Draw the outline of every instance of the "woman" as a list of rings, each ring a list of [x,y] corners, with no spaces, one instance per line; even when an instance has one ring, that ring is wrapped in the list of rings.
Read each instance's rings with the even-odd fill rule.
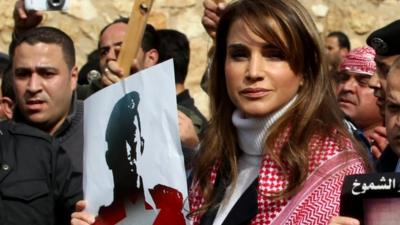
[[[227,6],[220,19],[216,35],[216,49],[211,68],[209,84],[210,112],[211,119],[194,166],[194,181],[190,191],[191,218],[194,225],[221,224],[327,224],[330,218],[339,212],[340,189],[345,175],[365,172],[366,168],[364,158],[353,145],[350,134],[344,128],[325,64],[317,30],[306,10],[295,0],[239,0]],[[83,211],[73,214],[72,224],[81,224],[82,220],[89,223],[95,220]],[[84,206],[81,201],[77,208],[82,209]]]
[[[191,216],[195,225],[200,224],[327,224],[332,216],[338,214],[339,208],[340,189],[345,175],[365,172],[366,166],[364,158],[354,147],[350,136],[343,126],[322,54],[318,33],[308,13],[299,2],[292,0],[239,0],[227,6],[220,18],[216,34],[216,47],[210,73],[209,87],[211,120],[194,166],[194,181],[190,193]]]

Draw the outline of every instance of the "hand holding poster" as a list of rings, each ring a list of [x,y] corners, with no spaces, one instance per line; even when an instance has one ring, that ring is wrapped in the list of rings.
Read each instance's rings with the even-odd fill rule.
[[[186,223],[183,207],[187,209],[187,188],[185,171],[178,130],[176,97],[175,90],[173,65],[171,60],[140,72],[104,89],[93,95],[85,101],[84,130],[84,187],[85,199],[88,203],[88,211],[95,215],[99,214],[95,224],[173,224],[182,225]]]

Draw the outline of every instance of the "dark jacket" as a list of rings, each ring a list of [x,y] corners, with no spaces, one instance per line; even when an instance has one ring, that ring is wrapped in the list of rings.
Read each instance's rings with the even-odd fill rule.
[[[184,91],[177,95],[177,100],[178,110],[181,111],[187,116],[191,119],[196,129],[197,134],[201,136],[201,135],[204,131],[207,125],[207,120],[204,116],[195,105],[194,100],[190,95],[189,90],[184,90]]]
[[[71,102],[71,106],[70,111],[67,117],[59,129],[53,135],[55,139],[61,146],[65,150],[67,154],[70,158],[73,166],[73,170],[78,173],[82,173],[83,169],[83,118],[84,116],[83,101],[76,99],[76,95],[75,93]],[[23,123],[27,123],[17,106],[14,115],[14,120]]]
[[[31,225],[36,224],[40,225],[65,224],[70,224],[70,216],[74,209],[75,203],[83,197],[80,182],[81,176],[74,173],[70,160],[65,151],[47,134],[37,129],[24,124],[11,121],[0,122],[0,224],[14,225],[27,224]]]
[[[195,105],[194,103],[194,99],[190,96],[189,90],[184,90],[184,91],[177,95],[177,102],[178,110],[182,112],[191,119],[194,126],[196,130],[197,136],[198,134],[200,141],[202,138],[202,136],[206,128],[207,124],[207,120]],[[195,149],[190,149],[183,146],[182,147],[182,151],[184,156],[185,168],[190,170],[191,166],[191,162],[193,158],[195,153]]]
[[[54,136],[56,140],[67,153],[69,157],[70,156],[74,170],[79,173],[82,173],[83,169],[83,141],[84,137],[83,132],[83,118],[84,116],[83,101],[74,98],[72,103],[70,112],[68,116],[61,127],[57,130]]]
[[[77,96],[78,99],[83,100],[84,100],[103,88],[102,84],[100,79],[95,79],[97,80],[94,80],[88,84],[86,84],[78,85],[76,90]]]
[[[392,150],[389,145],[384,149],[384,150],[379,158],[376,163],[375,166],[376,171],[381,173],[386,172],[395,172],[396,168],[399,158]]]

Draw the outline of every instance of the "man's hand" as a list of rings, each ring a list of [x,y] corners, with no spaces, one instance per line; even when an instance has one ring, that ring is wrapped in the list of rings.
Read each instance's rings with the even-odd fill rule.
[[[104,87],[111,85],[118,82],[125,77],[122,69],[115,60],[109,60],[107,63],[107,65],[101,77],[101,82]],[[131,69],[131,73],[135,73],[138,71],[137,67],[138,69],[137,63],[138,65],[137,59],[135,59],[132,64]]]
[[[111,60],[107,62],[107,65],[102,75],[101,80],[102,85],[106,87],[107,86],[111,85],[119,81],[124,77],[122,68],[118,65],[117,61],[115,61]]]
[[[180,139],[184,147],[190,148],[191,149],[195,149],[196,147],[199,143],[199,139],[197,135],[196,131],[191,119],[183,113],[179,111],[178,112],[178,121],[179,127]]]
[[[84,211],[84,210],[86,207],[86,202],[82,200],[77,202],[75,208],[75,212],[71,214],[71,225],[89,225],[94,223],[95,221],[95,220],[94,216],[89,213]]]
[[[388,142],[386,132],[386,128],[383,126],[379,126],[375,128],[374,128],[373,132],[371,132],[367,134],[365,134],[367,138],[370,141],[371,145],[371,151],[373,155],[376,159],[378,159],[388,144]]]
[[[14,30],[15,34],[19,35],[20,34],[39,25],[43,19],[43,15],[41,12],[35,11],[26,11],[24,4],[24,0],[18,0],[15,5],[13,14],[14,22]]]
[[[217,4],[214,0],[204,0],[203,2],[204,10],[204,14],[202,18],[202,23],[207,32],[211,38],[215,39],[217,27],[219,22],[220,16],[226,6],[226,3],[222,2]]]

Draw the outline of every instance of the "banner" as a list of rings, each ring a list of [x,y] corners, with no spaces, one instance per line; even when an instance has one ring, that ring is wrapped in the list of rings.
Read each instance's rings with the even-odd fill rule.
[[[388,225],[396,225],[400,223],[400,214],[397,212],[400,207],[400,173],[371,173],[369,174],[352,175],[345,178],[342,190],[340,215],[355,218],[359,220],[362,225],[379,225],[383,224]]]
[[[91,213],[97,215],[95,224],[100,225],[110,224],[151,225],[171,224],[182,225],[186,224],[185,217],[188,210],[186,177],[178,129],[176,96],[174,78],[173,62],[170,60],[139,72],[90,96],[84,103],[84,170],[83,183],[85,199],[88,203],[87,210]]]

